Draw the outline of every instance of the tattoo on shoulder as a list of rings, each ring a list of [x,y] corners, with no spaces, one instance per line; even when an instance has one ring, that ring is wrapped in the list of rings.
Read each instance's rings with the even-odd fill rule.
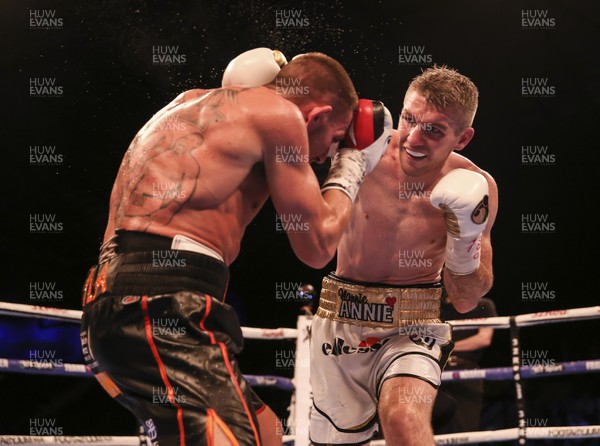
[[[224,119],[224,115],[221,113],[220,108],[227,103],[238,103],[239,99],[239,93],[248,89],[249,88],[230,87],[226,87],[211,91],[209,96],[198,102],[198,109],[201,113],[205,108],[215,114],[218,121]]]

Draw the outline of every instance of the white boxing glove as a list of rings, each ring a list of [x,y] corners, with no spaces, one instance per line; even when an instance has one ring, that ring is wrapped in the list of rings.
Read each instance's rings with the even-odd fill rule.
[[[366,157],[362,155],[358,149],[342,148],[337,151],[332,159],[330,169],[321,189],[322,192],[332,189],[340,190],[344,193],[354,202],[364,179],[366,168],[367,168]]]
[[[347,194],[350,198],[354,202],[365,176],[373,170],[380,160],[389,145],[393,128],[393,120],[389,111],[382,102],[365,99],[360,99],[351,124],[345,138],[345,148],[337,150],[337,143],[335,147],[336,151],[332,161],[330,170],[321,190],[338,189]]]
[[[481,235],[485,228],[488,218],[488,199],[489,189],[487,180],[482,174],[469,170],[460,168],[452,170],[440,180],[431,192],[430,199],[432,205],[444,211],[447,228],[446,261],[446,268],[456,275],[465,275],[475,272],[480,265]]]
[[[230,61],[224,72],[222,80],[222,87],[226,87],[235,85],[255,87],[264,85],[273,81],[279,72],[282,66],[288,62],[285,57],[279,50],[273,50],[263,47],[249,50],[239,55]]]

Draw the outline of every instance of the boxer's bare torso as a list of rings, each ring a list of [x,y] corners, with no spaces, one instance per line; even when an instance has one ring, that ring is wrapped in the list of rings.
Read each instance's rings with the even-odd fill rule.
[[[227,88],[214,90],[193,90],[185,92],[153,116],[134,138],[124,158],[112,191],[109,219],[104,238],[105,242],[114,236],[116,229],[143,231],[171,237],[180,234],[201,242],[221,255],[228,265],[238,256],[244,230],[270,196],[264,160],[266,151],[274,152],[280,140],[297,147],[297,156],[308,161],[309,155],[306,129],[302,115],[297,107],[268,88]],[[307,162],[297,166],[277,164],[272,161],[268,163],[273,172],[285,169],[302,178],[310,168]],[[314,178],[309,186],[318,192],[318,184]],[[344,133],[345,126],[339,132]]]
[[[454,168],[466,168],[489,176],[466,158],[456,153],[451,154],[440,173],[432,178],[410,177],[402,172],[398,159],[398,143],[395,137],[388,150],[372,174],[365,179],[355,203],[349,224],[340,242],[337,261],[337,275],[353,280],[401,285],[438,282],[441,278],[441,272],[445,259],[446,235],[447,230],[443,211],[433,206],[429,200],[431,190],[444,175]]]
[[[171,237],[180,234],[190,237],[229,257],[236,257],[244,229],[267,199],[268,193],[263,167],[257,163],[262,159],[261,142],[250,122],[251,115],[242,112],[232,105],[239,102],[240,91],[234,88],[213,91],[197,90],[186,92],[156,114],[138,133],[130,145],[119,171],[111,197],[109,223],[105,233],[105,241],[112,237],[117,228],[155,233]],[[246,148],[243,152],[238,149],[241,144]]]

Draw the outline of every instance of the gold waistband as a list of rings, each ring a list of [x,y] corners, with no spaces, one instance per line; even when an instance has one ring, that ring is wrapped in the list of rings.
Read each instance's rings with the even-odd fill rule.
[[[323,279],[317,316],[360,326],[390,328],[418,324],[439,323],[442,288],[438,287],[423,288],[381,287],[366,286],[342,281],[330,275]]]

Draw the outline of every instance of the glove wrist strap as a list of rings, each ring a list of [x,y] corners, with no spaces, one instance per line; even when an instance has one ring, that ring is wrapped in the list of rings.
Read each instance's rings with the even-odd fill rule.
[[[322,187],[321,192],[331,189],[338,189],[345,193],[354,202],[364,178],[367,163],[365,157],[360,151],[353,149],[341,149],[336,154],[331,163],[331,167]]]
[[[468,275],[478,270],[480,264],[481,242],[481,234],[475,237],[463,238],[455,238],[447,233],[446,252],[446,268],[452,273],[456,275]]]

